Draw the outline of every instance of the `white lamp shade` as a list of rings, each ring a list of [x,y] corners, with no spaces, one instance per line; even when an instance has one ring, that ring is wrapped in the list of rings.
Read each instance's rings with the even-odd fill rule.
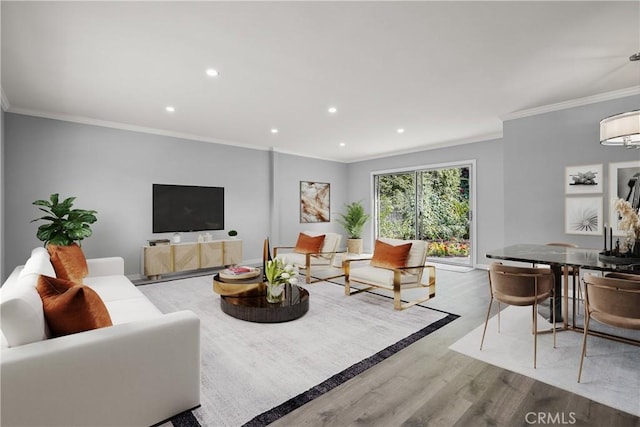
[[[640,146],[640,110],[637,110],[612,116],[601,120],[600,125],[600,143],[604,145],[633,146]]]

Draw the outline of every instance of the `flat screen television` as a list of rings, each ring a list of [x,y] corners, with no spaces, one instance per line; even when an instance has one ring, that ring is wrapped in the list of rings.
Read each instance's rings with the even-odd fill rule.
[[[153,184],[153,233],[202,231],[207,230],[224,230],[224,187],[191,186],[181,185]]]

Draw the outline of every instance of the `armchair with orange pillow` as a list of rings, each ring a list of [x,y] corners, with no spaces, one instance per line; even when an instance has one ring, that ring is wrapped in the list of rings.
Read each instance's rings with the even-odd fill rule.
[[[427,253],[427,242],[419,240],[407,240],[384,238],[379,238],[375,243],[373,256],[366,265],[362,265],[363,259],[348,259],[343,261],[343,267],[345,278],[345,295],[350,296],[376,287],[393,291],[394,309],[401,310],[435,297],[436,276],[435,265],[425,265]],[[426,294],[416,299],[403,303],[400,291],[411,288],[426,288]],[[360,283],[368,286],[352,291],[350,286],[355,283]]]
[[[312,267],[323,267],[327,268],[332,266],[335,256],[338,251],[342,236],[336,233],[315,233],[306,231],[300,233],[295,246],[284,246],[274,247],[274,258],[281,259],[290,264],[292,264],[305,271],[306,283],[312,283],[311,271]]]

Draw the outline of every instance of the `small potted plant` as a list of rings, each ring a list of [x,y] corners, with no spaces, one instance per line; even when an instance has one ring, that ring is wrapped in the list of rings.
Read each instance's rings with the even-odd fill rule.
[[[237,231],[232,229],[233,230],[228,231],[228,234],[231,239],[236,239],[238,234],[238,232]]]
[[[59,246],[69,246],[77,241],[79,242],[85,238],[91,236],[92,232],[90,225],[97,221],[95,210],[72,209],[75,197],[70,197],[60,202],[58,193],[51,195],[49,200],[36,200],[33,204],[40,207],[39,209],[47,214],[30,222],[42,220],[48,223],[39,226],[36,236],[40,240],[44,242],[45,246],[49,244]]]
[[[347,244],[347,252],[361,254],[363,249],[363,241],[361,237],[363,228],[370,217],[369,215],[365,213],[362,203],[359,201],[346,205],[346,214],[338,214],[340,218],[336,221],[343,226],[348,235]]]

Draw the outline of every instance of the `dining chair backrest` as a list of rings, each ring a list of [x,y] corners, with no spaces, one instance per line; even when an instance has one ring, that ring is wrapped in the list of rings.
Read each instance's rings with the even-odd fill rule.
[[[613,278],[623,279],[635,281],[640,281],[640,274],[623,273],[619,272],[612,272],[606,274],[606,277]]]
[[[640,329],[640,283],[635,280],[629,280],[613,277],[602,277],[591,274],[586,274],[584,278],[584,282],[586,286],[586,293],[587,307],[591,317],[603,323],[613,326],[630,329]]]
[[[510,266],[504,265],[500,263],[492,263],[489,270],[490,286],[495,299],[515,305],[529,305],[533,304],[534,300],[539,300],[550,293],[554,286],[554,276],[552,272],[549,268],[533,268]]]

